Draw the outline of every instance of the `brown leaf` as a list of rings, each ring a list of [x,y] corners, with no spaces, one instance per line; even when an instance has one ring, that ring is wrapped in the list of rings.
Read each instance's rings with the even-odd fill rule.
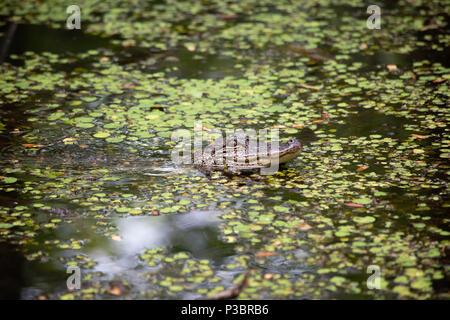
[[[391,71],[397,70],[397,66],[393,64],[389,64],[388,66],[387,64],[387,68],[390,72]]]
[[[102,57],[100,60],[100,62],[105,62],[109,61],[109,58],[107,57]]]
[[[218,16],[222,19],[232,19],[237,17],[237,15],[235,14],[221,14]]]
[[[133,85],[123,85],[125,86],[121,86],[120,89],[133,89],[136,87]]]
[[[364,165],[362,166],[358,168],[357,167],[357,172],[363,171],[369,168],[369,166]]]
[[[436,83],[440,83],[446,81],[446,79],[442,78],[437,78],[431,82]]]
[[[264,279],[268,280],[272,278],[273,278],[274,274],[270,273],[266,273],[265,275],[264,273]]]
[[[297,124],[293,124],[292,127],[296,128],[300,128],[304,126],[304,123],[299,123]]]
[[[324,113],[323,115],[322,113],[322,118],[325,119],[331,118],[330,117],[330,115],[326,113]]]
[[[61,141],[65,142],[69,142],[76,141],[79,139],[70,137],[69,138],[65,138]]]
[[[312,123],[320,123],[324,121],[321,119],[319,120],[313,120]]]
[[[351,207],[355,207],[359,208],[364,207],[364,205],[355,203],[344,203],[344,205]]]
[[[411,134],[411,136],[419,139],[423,139],[427,138],[427,136],[415,134]]]
[[[119,295],[121,294],[121,290],[118,286],[114,286],[114,287],[108,289],[107,292],[110,294],[115,295]]]
[[[88,148],[88,145],[87,145],[81,144],[83,145],[79,145],[80,148]]]
[[[255,257],[260,258],[260,257],[264,257],[276,255],[279,253],[275,252],[265,251],[267,252],[261,252],[255,253]]]
[[[308,224],[306,223],[302,223],[298,228],[303,231],[305,231],[313,228]]]

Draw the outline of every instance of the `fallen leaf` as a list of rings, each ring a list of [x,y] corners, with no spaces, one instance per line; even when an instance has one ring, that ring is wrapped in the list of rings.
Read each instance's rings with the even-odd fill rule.
[[[73,138],[69,137],[70,138],[65,138],[61,141],[65,142],[69,142],[76,141],[79,140],[77,138]]]
[[[304,126],[304,123],[299,123],[297,124],[293,124],[292,127],[296,128],[300,128]]]
[[[265,251],[267,252],[261,252],[255,253],[255,257],[259,258],[260,257],[264,257],[276,255],[279,253],[275,252]]]
[[[223,19],[232,19],[237,17],[237,15],[235,14],[220,14],[219,17]]]
[[[105,62],[109,61],[109,58],[107,57],[102,57],[100,60],[100,62]]]
[[[121,294],[121,290],[118,286],[114,286],[114,287],[108,289],[107,292],[110,294],[115,295],[119,295]]]
[[[442,78],[437,78],[431,82],[436,83],[440,83],[446,81],[446,79]]]
[[[392,64],[388,64],[390,65],[387,65],[387,69],[390,71],[392,71],[397,70],[397,66]]]
[[[309,224],[305,223],[302,223],[298,228],[303,231],[304,231],[308,230],[312,228]]]
[[[360,208],[365,206],[364,205],[355,203],[344,203],[344,205],[351,207],[356,207]]]
[[[15,134],[22,133],[22,131],[16,130],[9,132]]]
[[[88,148],[88,145],[87,145],[81,144],[83,145],[79,145],[80,148]]]
[[[427,138],[427,136],[415,134],[411,134],[411,136],[419,139],[423,139]]]
[[[152,213],[152,215],[159,215],[159,212],[156,210],[154,210],[150,213]]]
[[[325,119],[331,118],[330,117],[330,115],[325,113],[326,114],[322,114],[322,118]]]
[[[312,123],[320,123],[324,121],[321,119],[319,120],[313,120]]]
[[[369,168],[370,167],[365,165],[363,166],[362,166],[358,168],[357,167],[357,172],[363,171]]]
[[[47,297],[43,295],[39,295],[41,296],[38,296],[38,300],[47,300]]]
[[[363,50],[368,48],[368,45],[364,43],[363,42],[360,46],[360,49],[364,49]]]
[[[265,275],[264,273],[264,279],[268,280],[272,278],[273,278],[274,274],[270,273],[266,273]]]

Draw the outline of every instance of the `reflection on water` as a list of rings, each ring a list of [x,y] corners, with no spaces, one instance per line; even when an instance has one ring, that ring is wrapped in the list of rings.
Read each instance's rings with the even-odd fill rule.
[[[194,211],[186,214],[165,216],[146,216],[119,218],[114,219],[114,223],[117,227],[120,240],[110,240],[106,246],[94,246],[89,254],[97,263],[96,270],[110,275],[136,268],[140,263],[137,257],[147,249],[156,248],[166,248],[174,252],[183,251],[190,252],[195,258],[207,258],[220,265],[224,258],[234,253],[233,246],[222,242],[218,238],[218,231],[217,226],[220,220],[216,211]]]
[[[221,221],[218,211],[197,211],[176,215],[122,217],[112,217],[111,224],[117,227],[113,237],[107,238],[94,231],[93,227],[97,220],[84,217],[80,219],[75,218],[71,224],[67,224],[47,233],[42,233],[38,238],[38,246],[43,244],[46,240],[57,239],[64,241],[80,237],[90,239],[78,253],[82,255],[87,254],[96,264],[90,271],[101,272],[99,281],[124,281],[130,284],[134,293],[147,290],[148,283],[142,280],[141,276],[148,268],[138,257],[148,249],[157,248],[164,248],[168,253],[187,252],[197,259],[208,259],[220,270],[227,263],[226,259],[235,255],[234,245],[222,242],[219,238],[219,232],[218,225]],[[0,243],[0,299],[35,299],[39,296],[45,296],[55,290],[60,291],[66,290],[66,282],[68,275],[66,271],[67,261],[71,261],[72,250],[64,250],[58,249],[48,250],[49,257],[36,261],[28,261],[8,246]],[[221,276],[229,281],[236,275],[232,272],[221,272]],[[82,280],[82,290],[86,286]],[[82,268],[82,275],[86,272]]]
[[[96,49],[100,47],[107,48],[115,47],[111,44],[110,39],[87,34],[80,30],[69,30],[62,28],[58,29],[52,28],[42,25],[38,25],[18,24],[16,28],[14,36],[10,45],[8,54],[22,54],[27,51],[40,52],[65,53],[71,52],[73,53],[84,52],[91,49]],[[6,31],[9,25],[0,28],[0,31]],[[6,61],[11,62],[8,59]]]

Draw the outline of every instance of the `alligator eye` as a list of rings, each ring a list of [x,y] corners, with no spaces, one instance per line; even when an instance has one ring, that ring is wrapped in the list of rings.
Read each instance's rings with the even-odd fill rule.
[[[294,139],[290,139],[288,142],[290,144],[292,144],[296,141]]]

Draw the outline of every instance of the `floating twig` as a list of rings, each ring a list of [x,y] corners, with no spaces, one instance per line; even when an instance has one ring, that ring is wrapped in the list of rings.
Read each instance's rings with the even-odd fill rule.
[[[238,284],[230,289],[222,291],[218,293],[211,296],[203,297],[196,299],[199,300],[219,300],[232,299],[237,298],[244,288],[244,287],[248,285],[248,281],[250,274],[249,270],[245,275],[243,280]]]

